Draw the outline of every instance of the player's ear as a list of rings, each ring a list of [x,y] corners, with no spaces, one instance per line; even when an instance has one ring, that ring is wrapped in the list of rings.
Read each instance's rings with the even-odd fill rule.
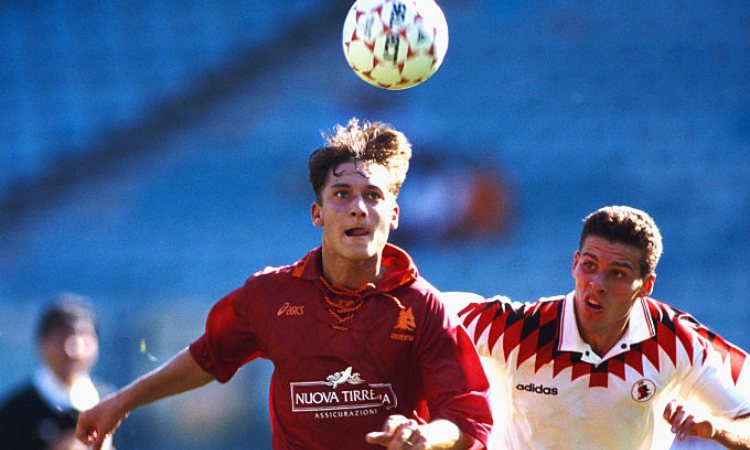
[[[571,268],[571,273],[574,275],[575,270],[577,266],[580,256],[580,251],[575,251],[573,256],[574,256],[573,264]]]
[[[322,227],[324,223],[323,224],[322,211],[321,206],[317,202],[313,202],[311,206],[311,217],[313,225],[318,227]]]
[[[398,204],[394,202],[392,213],[390,226],[390,230],[395,230],[398,228],[399,220],[399,208]]]
[[[654,286],[656,277],[656,273],[651,273],[645,276],[643,280],[643,284],[641,290],[641,296],[650,296],[653,291]]]

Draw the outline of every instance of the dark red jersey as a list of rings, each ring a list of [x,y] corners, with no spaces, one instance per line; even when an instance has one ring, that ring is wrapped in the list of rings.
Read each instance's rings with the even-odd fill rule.
[[[274,362],[270,396],[274,449],[372,449],[364,440],[368,432],[380,430],[389,414],[401,414],[424,422],[440,418],[450,420],[466,433],[476,438],[480,447],[485,445],[492,421],[488,401],[488,383],[473,345],[464,329],[447,315],[434,287],[420,277],[410,257],[401,249],[387,245],[383,255],[384,275],[380,281],[357,292],[329,285],[322,276],[321,249],[316,249],[293,265],[267,269],[254,275],[241,287],[220,300],[209,313],[205,334],[190,346],[191,353],[199,365],[222,382],[228,381],[241,366],[259,356]]]

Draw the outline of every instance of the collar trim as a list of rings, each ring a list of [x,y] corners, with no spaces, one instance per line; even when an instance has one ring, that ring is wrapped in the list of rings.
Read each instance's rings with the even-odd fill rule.
[[[619,340],[602,359],[594,353],[589,344],[584,341],[580,335],[574,308],[575,300],[573,291],[565,296],[562,313],[558,351],[576,352],[583,354],[582,360],[597,363],[610,358],[626,351],[633,345],[651,338],[655,335],[655,327],[644,298],[639,299],[632,308],[629,319],[629,325]]]
[[[418,271],[412,259],[405,251],[394,245],[387,243],[383,250],[382,257],[382,264],[385,269],[385,273],[377,285],[372,285],[376,291],[383,292],[387,292],[411,283],[418,278]],[[293,268],[292,275],[299,278],[313,281],[317,281],[323,276],[322,261],[322,247],[317,247],[296,263]]]
[[[53,409],[65,411],[66,410],[74,409],[78,411],[83,411],[92,407],[99,402],[99,395],[92,381],[89,377],[85,376],[78,378],[69,389],[56,377],[48,366],[44,365],[36,370],[32,379],[32,383],[42,399]]]

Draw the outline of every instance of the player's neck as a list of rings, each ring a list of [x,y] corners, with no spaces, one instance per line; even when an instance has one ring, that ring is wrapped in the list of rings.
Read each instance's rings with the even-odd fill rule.
[[[607,330],[587,330],[579,325],[579,332],[582,338],[598,356],[603,358],[615,345],[622,337],[627,327],[627,322],[622,327],[618,327]]]
[[[382,255],[365,260],[358,261],[326,256],[325,251],[323,254],[323,274],[327,281],[333,285],[349,289],[358,290],[363,288],[369,284],[376,284],[381,277],[383,268],[381,263]]]
[[[58,383],[66,389],[70,391],[77,380],[84,377],[88,375],[87,373],[83,372],[79,372],[68,369],[68,370],[50,366],[48,366],[51,372]]]

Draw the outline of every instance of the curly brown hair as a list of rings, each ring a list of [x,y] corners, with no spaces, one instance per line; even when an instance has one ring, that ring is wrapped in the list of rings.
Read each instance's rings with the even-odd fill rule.
[[[375,163],[386,167],[390,175],[391,180],[389,190],[394,196],[398,196],[407,173],[412,152],[410,143],[404,134],[396,130],[392,126],[379,122],[373,122],[365,121],[360,124],[359,119],[351,118],[346,126],[336,125],[331,133],[325,136],[327,145],[314,151],[310,156],[308,166],[310,182],[318,203],[322,203],[321,193],[329,172],[334,171],[340,164],[353,160]]]
[[[599,209],[590,214],[585,218],[579,244],[579,250],[583,245],[586,237],[590,235],[601,237],[610,241],[634,246],[643,252],[643,259],[641,263],[641,277],[654,272],[663,251],[662,236],[652,217],[644,211],[628,206],[607,206]]]

